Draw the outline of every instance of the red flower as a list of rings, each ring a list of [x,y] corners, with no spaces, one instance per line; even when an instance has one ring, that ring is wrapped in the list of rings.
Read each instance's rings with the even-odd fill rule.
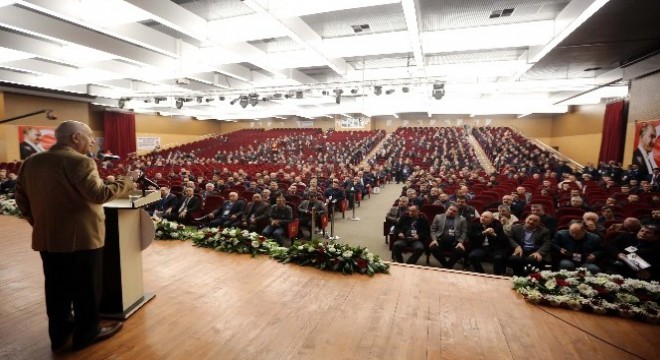
[[[564,279],[556,279],[556,282],[558,286],[567,286],[569,285],[567,281]]]
[[[529,275],[530,277],[537,280],[541,280],[542,278],[542,276],[538,273],[534,273]]]
[[[359,258],[358,260],[357,258],[357,264],[360,269],[362,269],[366,268],[367,264],[367,262],[363,259]]]
[[[620,279],[617,279],[613,280],[613,282],[619,285],[622,285],[624,282],[624,280]]]

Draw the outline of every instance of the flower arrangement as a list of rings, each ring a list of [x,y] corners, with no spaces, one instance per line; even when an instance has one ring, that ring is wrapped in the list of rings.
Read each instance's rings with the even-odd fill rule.
[[[203,236],[192,239],[194,244],[199,247],[211,248],[222,252],[246,254],[251,254],[253,257],[262,254],[270,255],[271,250],[278,247],[278,243],[267,239],[259,234],[245,230],[233,228],[226,228],[221,231],[216,228],[209,228],[202,231]]]
[[[207,228],[199,230],[165,219],[153,218],[156,229],[156,239],[167,240],[172,239],[183,240],[192,240],[195,246],[209,248],[222,252],[258,255],[267,255],[283,263],[294,263],[304,266],[313,266],[322,270],[335,271],[340,271],[346,274],[360,273],[372,276],[377,273],[388,273],[389,265],[365,248],[316,240],[303,244],[296,242],[290,247],[281,247],[278,243],[256,233],[241,229],[233,228],[220,229],[216,228]]]
[[[583,268],[573,271],[561,270],[557,272],[547,271],[533,271],[527,276],[512,278],[513,288],[528,301],[536,304],[553,306],[602,314],[616,315],[654,323],[660,323],[660,284],[654,281],[650,282],[633,279],[625,279],[619,275],[612,275],[601,273],[593,275]]]
[[[179,240],[184,241],[189,239],[193,240],[202,236],[200,232],[191,227],[186,227],[185,225],[179,224],[176,222],[158,218],[152,218],[152,219],[156,228],[155,238],[161,240]]]
[[[4,196],[0,197],[0,215],[7,215],[21,217],[21,214],[18,208],[14,199],[10,199]]]
[[[296,243],[288,248],[280,248],[274,249],[271,255],[273,258],[283,263],[296,263],[302,266],[313,266],[321,270],[340,271],[345,274],[361,273],[372,276],[376,273],[388,273],[389,265],[383,262],[379,257],[370,252],[367,248],[355,247],[345,244],[340,244],[332,242],[324,242],[317,240],[313,240],[304,244]]]

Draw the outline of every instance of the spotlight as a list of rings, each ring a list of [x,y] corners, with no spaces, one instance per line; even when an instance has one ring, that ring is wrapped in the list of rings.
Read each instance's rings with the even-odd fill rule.
[[[290,94],[285,94],[285,98],[288,99],[289,99],[293,96]]]
[[[322,92],[322,96],[323,95],[325,96],[329,94],[327,90],[323,90]]]
[[[335,93],[336,99],[336,104],[340,104],[341,102],[341,97],[343,93],[343,90],[341,89],[336,89],[332,91]]]
[[[295,96],[296,94],[296,99],[302,99],[303,97],[303,92],[301,91],[296,91]]]
[[[215,101],[215,98],[211,97],[209,97],[205,99],[205,102],[208,103]]]
[[[385,91],[386,95],[390,95],[394,93],[395,91],[395,89],[389,89]]]
[[[238,97],[234,99],[230,102],[230,105],[234,105],[235,104],[239,101],[240,97]]]
[[[145,104],[146,103],[151,103],[152,101],[152,99],[151,98],[147,98],[143,100]]]
[[[442,99],[445,94],[444,83],[437,83],[433,85],[432,95],[434,99],[438,100]]]
[[[275,93],[273,96],[274,99],[280,99],[282,98],[282,94],[280,93]]]
[[[161,101],[165,101],[168,99],[165,97],[155,97],[154,100],[155,104],[159,104]]]
[[[118,102],[118,106],[121,110],[122,109],[125,107],[125,100],[123,99],[119,99]]]
[[[249,95],[249,104],[254,107],[258,104],[259,98],[258,94],[254,93],[253,93]]]
[[[225,97],[223,96],[219,96],[219,101],[225,101]]]
[[[382,86],[374,86],[374,94],[378,96],[382,94]]]
[[[358,93],[358,89],[356,88],[352,89],[351,90],[351,94],[355,94],[354,95]]]
[[[402,92],[404,93],[408,93],[410,89],[408,88],[410,87],[405,86],[403,87],[402,88]]]
[[[49,110],[46,112],[46,116],[48,120],[57,120],[57,117],[53,115],[52,114],[53,110]]]
[[[239,104],[240,106],[245,109],[247,106],[249,102],[248,96],[243,95],[240,97]]]
[[[197,102],[201,104],[203,101],[203,97],[197,97]]]
[[[185,100],[182,98],[177,98],[175,104],[175,105],[177,109],[181,109],[183,106],[183,104]]]
[[[185,102],[192,102],[193,100],[193,98],[186,98],[182,100]]]

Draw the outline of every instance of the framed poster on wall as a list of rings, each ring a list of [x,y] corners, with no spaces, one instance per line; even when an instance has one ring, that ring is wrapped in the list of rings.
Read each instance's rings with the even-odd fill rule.
[[[54,133],[55,127],[41,126],[24,126],[22,125],[17,127],[18,129],[18,137],[19,143],[20,159],[23,160],[33,154],[48,150],[56,141]]]
[[[648,174],[652,173],[653,169],[658,168],[658,164],[660,164],[660,145],[657,140],[657,135],[660,131],[660,120],[653,120],[651,121],[636,122],[635,127],[634,149],[632,163],[633,164],[638,166],[641,174]]]

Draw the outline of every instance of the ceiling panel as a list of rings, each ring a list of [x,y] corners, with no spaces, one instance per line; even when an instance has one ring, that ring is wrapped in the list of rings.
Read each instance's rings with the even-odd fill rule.
[[[660,1],[631,0],[627,1],[610,1],[598,12],[597,16],[590,18],[581,26],[579,30],[570,35],[558,46],[536,64],[525,74],[524,79],[580,78],[596,76],[609,70],[614,69],[660,48],[660,28],[657,24],[657,14],[660,14]],[[584,71],[590,68],[602,68],[594,71]]]
[[[487,26],[554,19],[557,15],[570,1],[566,0],[500,0],[496,1],[490,0],[420,0],[421,19],[420,30],[424,32],[483,26]],[[514,9],[513,13],[509,16],[490,18],[494,10]]]
[[[289,37],[278,37],[276,38],[269,38],[258,40],[248,41],[248,43],[267,53],[287,52],[301,50],[306,48]]]
[[[255,12],[239,0],[171,0],[175,3],[208,21],[222,19],[251,14]]]
[[[484,62],[505,61],[517,60],[525,53],[526,49],[522,48],[516,48],[514,49],[506,49],[482,51],[454,52],[428,55],[426,57],[426,65],[438,65],[464,63]]]
[[[337,11],[304,16],[300,18],[306,23],[324,39],[352,36],[363,34],[370,34],[381,33],[405,30],[407,27],[402,8],[400,4],[387,4],[389,5],[374,6],[370,7]],[[352,25],[368,24],[370,29],[358,34],[353,30]]]

